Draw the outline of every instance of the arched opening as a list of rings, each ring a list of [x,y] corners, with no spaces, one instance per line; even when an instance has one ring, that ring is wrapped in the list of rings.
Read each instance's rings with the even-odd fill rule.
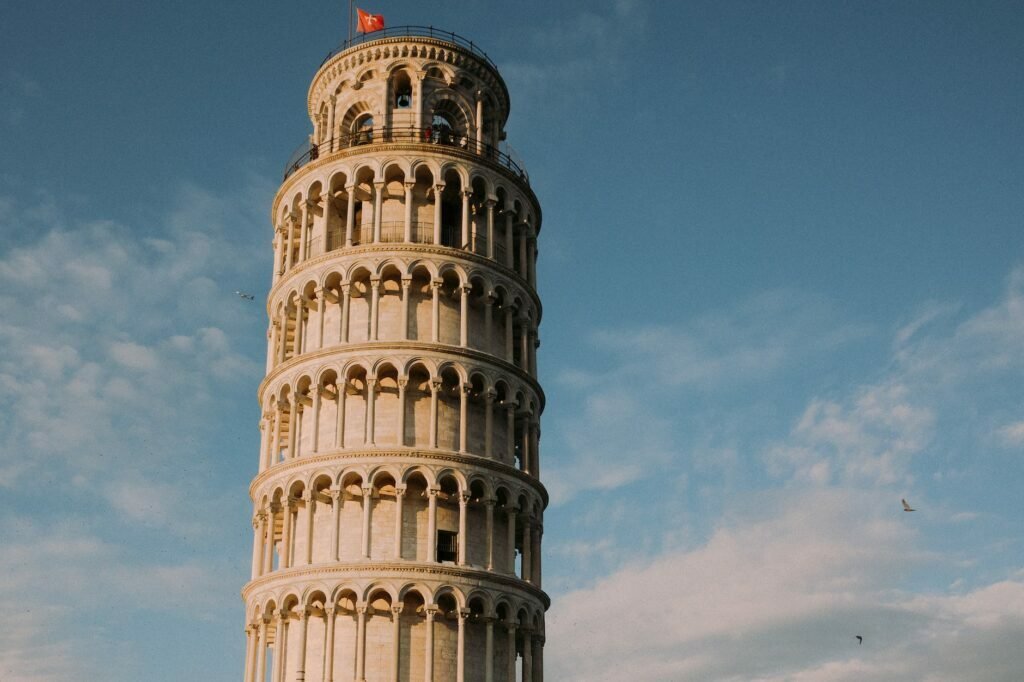
[[[377,380],[374,404],[374,443],[381,446],[398,445],[398,435],[397,431],[399,411],[398,380],[399,376],[398,371],[392,364],[388,363],[378,367],[376,376]]]
[[[330,180],[329,189],[325,198],[325,212],[326,217],[325,224],[326,233],[325,238],[326,250],[330,251],[344,247],[349,197],[347,189],[348,179],[344,173],[336,173]]]
[[[443,370],[440,377],[441,381],[437,405],[438,447],[442,449],[459,450],[460,416],[461,391],[462,383],[458,373],[453,367],[449,366]]]
[[[494,543],[494,570],[506,573],[512,573],[514,569],[513,552],[513,546],[509,542],[509,533],[511,504],[511,495],[506,488],[500,487],[495,494],[494,531],[493,539]]]
[[[292,458],[310,454],[313,438],[312,434],[313,422],[312,400],[310,396],[312,380],[308,375],[300,377],[296,386],[296,433],[293,442],[296,450],[290,454]]]
[[[469,500],[467,506],[467,537],[463,539],[465,543],[466,557],[466,563],[471,566],[479,568],[487,568],[488,541],[486,519],[486,502],[487,497],[485,485],[481,480],[472,480],[469,487]]]
[[[509,420],[508,415],[510,410],[515,410],[510,403],[510,391],[507,384],[502,380],[495,383],[495,401],[494,430],[492,444],[492,457],[502,462],[511,463],[512,457],[509,447],[510,441]]]
[[[410,287],[409,322],[408,336],[409,340],[430,341],[432,336],[433,305],[432,278],[430,271],[423,264],[414,268],[412,272],[412,279]]]
[[[441,276],[441,287],[439,293],[439,342],[444,344],[459,345],[460,341],[461,315],[461,279],[458,273],[452,269],[446,269]]]
[[[489,408],[486,398],[486,391],[484,378],[480,373],[474,373],[470,378],[470,387],[468,395],[467,416],[467,451],[476,455],[483,456],[486,451],[486,423],[488,419],[487,412]],[[493,432],[493,413],[491,419]]]
[[[428,526],[428,514],[427,481],[421,472],[415,472],[406,479],[406,493],[403,505],[402,559],[412,560],[422,562],[427,561],[427,551],[426,538]]]
[[[362,556],[362,532],[363,478],[358,474],[350,472],[343,477],[341,484],[340,502],[341,500],[339,527],[339,555],[341,561],[350,562],[359,560]]]
[[[470,250],[480,255],[488,255],[488,223],[487,216],[488,210],[486,206],[487,198],[486,184],[482,178],[478,176],[472,179],[471,184],[472,195],[470,199]]]
[[[329,476],[322,474],[314,479],[311,485],[311,496],[313,500],[312,563],[321,563],[335,560],[332,551],[333,515],[335,500],[330,494],[332,482]]]
[[[392,612],[392,598],[385,590],[377,590],[368,597],[365,629],[365,682],[390,682],[393,650],[392,642],[394,635],[392,620],[397,615]]]
[[[346,393],[344,401],[344,447],[349,448],[364,446],[366,433],[365,427],[366,417],[367,383],[367,372],[362,366],[354,366],[349,369],[346,378]]]
[[[397,499],[397,488],[395,478],[390,473],[381,473],[374,478],[373,487],[374,502],[372,512],[372,524],[370,554],[373,559],[390,559],[395,558],[395,551],[394,532],[396,521]]]
[[[485,680],[487,663],[485,658],[486,646],[486,619],[487,613],[484,601],[480,596],[470,598],[468,602],[468,609],[469,613],[465,627],[465,647],[467,654],[466,658],[465,679],[470,680]],[[495,666],[495,679],[501,679],[501,671]]]
[[[463,246],[462,239],[462,181],[460,175],[453,169],[449,169],[444,175],[444,188],[441,195],[441,245],[459,249]]]
[[[486,285],[482,277],[478,275],[471,275],[469,282],[471,288],[468,309],[468,347],[480,349],[485,352],[491,352],[487,342],[489,335],[493,334],[494,321],[492,308],[491,325],[486,325],[486,309],[489,304]]]
[[[431,419],[430,411],[431,407],[431,380],[429,372],[423,365],[417,364],[410,368],[409,372],[405,398],[404,445],[423,448],[428,446],[430,441],[429,434]]]
[[[356,647],[358,627],[357,620],[357,607],[358,599],[354,591],[350,589],[344,589],[338,594],[336,602],[334,640],[333,680],[346,680],[352,678],[354,671],[354,662],[356,658]]]
[[[373,220],[375,181],[374,173],[370,168],[362,167],[356,173],[353,199],[357,202],[355,206],[353,234],[353,245],[373,243]]]
[[[325,301],[323,325],[324,333],[324,347],[342,343],[342,323],[341,316],[343,305],[343,289],[341,283],[341,274],[337,272],[331,272],[324,280],[324,293]]]
[[[453,475],[448,474],[441,477],[439,481],[439,492],[437,499],[435,557],[430,558],[440,563],[456,564],[458,560],[460,544],[466,540],[460,536],[460,508],[459,501],[460,485]]]
[[[434,186],[434,177],[427,165],[419,165],[414,172],[415,184],[413,195],[413,243],[433,243],[434,210],[433,206]]]
[[[426,638],[425,599],[418,591],[411,590],[404,596],[400,621],[400,652],[421,652],[425,650]],[[425,657],[418,655],[399,655],[399,681],[404,682],[420,682],[426,678],[424,669]]]
[[[498,187],[495,192],[497,201],[495,209],[494,238],[495,242],[494,249],[494,257],[497,262],[503,264],[507,264],[508,249],[507,245],[510,244],[508,235],[507,222],[505,215],[505,209],[508,199],[506,190],[502,187]]]
[[[313,258],[325,252],[325,229],[327,204],[325,200],[325,194],[322,185],[319,181],[310,186],[307,196],[307,210],[309,214],[310,226],[306,233],[305,242],[305,259]]]
[[[349,308],[348,343],[363,343],[369,340],[371,301],[371,273],[366,267],[360,267],[351,274],[349,292],[350,301]]]
[[[443,652],[458,652],[458,635],[459,605],[453,593],[445,592],[436,598],[438,609],[434,624],[434,636],[436,651]],[[455,661],[445,659],[446,657],[434,655],[434,682],[455,682],[456,678]]]
[[[402,295],[402,273],[398,266],[392,264],[383,268],[379,287],[378,314],[378,340],[395,340],[402,339],[403,326],[402,324],[403,304],[401,299]]]
[[[395,243],[404,241],[405,217],[405,173],[398,165],[392,164],[385,169],[382,203],[381,242]]]

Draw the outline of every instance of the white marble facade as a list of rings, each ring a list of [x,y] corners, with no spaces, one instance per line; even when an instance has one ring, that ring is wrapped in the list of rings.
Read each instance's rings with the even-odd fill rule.
[[[540,416],[545,399],[535,371],[541,307],[534,274],[541,210],[522,166],[501,145],[509,106],[507,90],[494,64],[473,45],[453,35],[391,28],[333,55],[317,70],[307,102],[315,133],[290,165],[272,206],[274,271],[268,302],[267,373],[259,388],[261,445],[250,493],[254,504],[252,578],[243,591],[247,614],[244,682],[452,681],[539,682],[543,679],[544,612],[550,601],[541,588],[541,542],[547,494],[540,481]]]

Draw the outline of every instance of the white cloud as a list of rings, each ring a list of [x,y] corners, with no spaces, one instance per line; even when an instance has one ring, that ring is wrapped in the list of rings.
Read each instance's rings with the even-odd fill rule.
[[[765,459],[770,471],[776,475],[821,484],[840,481],[889,485],[907,480],[911,456],[920,452],[932,438],[935,419],[932,410],[912,403],[908,386],[896,383],[863,388],[847,402],[841,403],[819,399],[812,399],[785,442],[767,448]]]
[[[1004,444],[1011,447],[1018,447],[1024,445],[1024,420],[1002,426],[997,431],[997,435],[1000,441]]]
[[[142,229],[107,220],[71,220],[44,196],[29,205],[0,197],[0,233],[21,239],[0,254],[0,524],[7,530],[0,562],[0,609],[14,617],[0,638],[0,679],[21,681],[101,679],[110,665],[125,679],[144,679],[137,649],[121,645],[140,612],[158,610],[203,617],[235,607],[238,583],[234,562],[221,560],[219,549],[238,539],[235,527],[218,522],[237,501],[225,502],[210,444],[197,446],[197,434],[212,433],[251,395],[246,384],[260,375],[260,364],[235,339],[258,338],[265,325],[260,310],[237,305],[234,289],[262,274],[266,254],[252,249],[239,236],[262,222],[267,189],[257,183],[233,195],[220,196],[186,186],[169,212]],[[117,609],[117,619],[98,615]]]
[[[854,490],[831,489],[791,497],[782,507],[759,509],[756,517],[722,525],[704,546],[639,562],[557,599],[548,615],[547,671],[555,680],[620,680],[625,672],[631,680],[882,680],[969,679],[941,672],[932,657],[950,659],[954,650],[975,666],[969,680],[1003,680],[1006,667],[1021,664],[1014,647],[992,655],[992,643],[1008,640],[1024,629],[1024,582],[1006,581],[962,595],[934,594],[919,597],[902,589],[898,577],[932,557],[915,550],[915,535],[896,513],[881,513],[878,494]],[[863,648],[857,645],[854,634],[865,636]]]

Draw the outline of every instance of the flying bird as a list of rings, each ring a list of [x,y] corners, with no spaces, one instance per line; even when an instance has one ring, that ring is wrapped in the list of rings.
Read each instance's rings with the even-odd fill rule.
[[[907,512],[911,512],[916,511],[915,509],[911,508],[907,501],[905,499],[901,499],[902,504],[903,508],[903,511]]]
[[[854,637],[858,640],[858,644],[861,645],[862,645],[863,641],[863,637],[859,635],[857,635]]]
[[[255,296],[247,293],[236,290],[234,293],[243,299],[251,301],[255,299]]]

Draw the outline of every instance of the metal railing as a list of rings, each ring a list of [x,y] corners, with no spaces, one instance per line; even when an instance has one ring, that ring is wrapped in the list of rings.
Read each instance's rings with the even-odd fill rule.
[[[529,186],[529,176],[513,150],[507,146],[504,150],[448,128],[434,127],[393,126],[368,129],[342,135],[318,144],[307,143],[299,146],[288,160],[283,175],[284,180],[305,165],[331,152],[366,145],[396,143],[434,145],[459,149],[466,152],[475,154],[498,164],[510,171]]]
[[[490,57],[473,42],[453,32],[444,31],[431,26],[423,26],[410,25],[387,28],[367,34],[358,34],[355,38],[345,41],[335,49],[329,52],[322,62],[321,66],[337,54],[357,45],[381,39],[400,37],[423,37],[441,40],[452,43],[469,51],[480,58],[497,71],[497,67]]]

